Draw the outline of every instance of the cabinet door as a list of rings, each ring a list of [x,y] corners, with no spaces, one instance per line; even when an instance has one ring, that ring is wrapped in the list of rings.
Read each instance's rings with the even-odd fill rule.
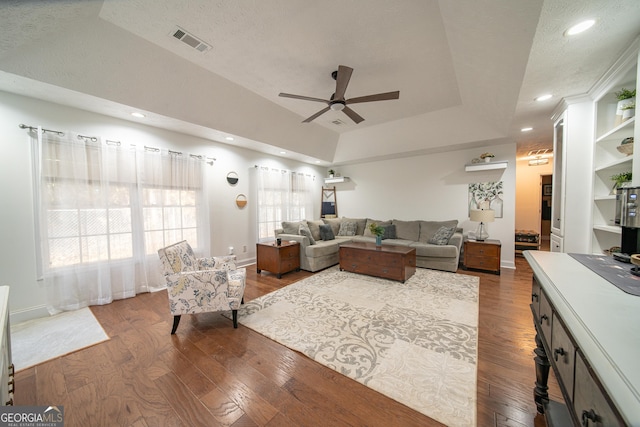
[[[554,234],[551,234],[550,241],[550,251],[553,252],[562,252],[564,251],[563,246],[563,238],[558,236]]]
[[[566,136],[565,113],[554,123],[554,159],[552,185],[552,206],[551,231],[559,236],[564,236],[564,225],[563,221],[564,217],[564,175],[565,169],[564,152],[564,144]]]

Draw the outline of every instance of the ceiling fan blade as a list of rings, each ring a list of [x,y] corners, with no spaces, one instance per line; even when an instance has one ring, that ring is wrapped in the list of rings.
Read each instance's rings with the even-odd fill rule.
[[[326,104],[330,103],[329,102],[328,100],[310,97],[291,94],[284,93],[280,93],[279,96],[282,97],[305,100],[318,102],[322,102]]]
[[[344,99],[344,95],[352,74],[353,69],[347,66],[339,65],[336,80],[336,89],[335,94],[333,100],[340,100]]]
[[[312,121],[316,118],[328,111],[330,110],[330,107],[326,107],[303,121],[302,123],[308,123]]]
[[[399,91],[393,91],[395,92],[390,92],[371,95],[353,98],[345,101],[346,104],[350,104],[367,102],[378,101],[399,99]]]
[[[345,106],[343,110],[342,111],[348,116],[357,124],[365,120],[363,118],[350,108],[346,106]]]

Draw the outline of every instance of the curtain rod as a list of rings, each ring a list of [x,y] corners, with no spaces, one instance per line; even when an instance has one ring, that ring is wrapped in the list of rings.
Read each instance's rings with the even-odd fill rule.
[[[212,165],[217,159],[212,157],[208,157],[200,155],[190,154],[190,157],[201,160],[205,160],[207,164]],[[99,138],[92,136],[87,136],[78,134],[77,138],[86,141],[97,142]],[[39,128],[23,124],[19,124],[19,128],[24,129],[28,129],[31,131],[37,131]],[[54,133],[60,136],[64,136],[64,132],[58,131],[42,128],[43,133],[49,132],[50,133]],[[107,144],[112,145],[121,146],[121,141],[104,140]],[[148,151],[153,151],[157,152],[161,151],[159,148],[144,146],[144,149]],[[168,150],[169,154],[180,155],[184,153],[177,151]],[[131,144],[132,147],[135,147],[135,144]]]

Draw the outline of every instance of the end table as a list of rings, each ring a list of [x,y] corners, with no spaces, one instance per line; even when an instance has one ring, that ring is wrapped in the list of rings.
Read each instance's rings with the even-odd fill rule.
[[[257,273],[259,274],[264,270],[274,273],[280,279],[283,274],[295,270],[300,271],[300,259],[299,255],[300,247],[299,243],[294,241],[282,241],[281,245],[277,246],[275,242],[267,243],[257,243]]]
[[[501,243],[499,240],[488,240],[480,241],[468,240],[464,239],[464,260],[463,267],[465,270],[472,269],[487,271],[500,275]]]

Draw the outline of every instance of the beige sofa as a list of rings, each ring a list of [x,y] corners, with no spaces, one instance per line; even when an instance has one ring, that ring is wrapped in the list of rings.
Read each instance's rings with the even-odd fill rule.
[[[284,240],[296,241],[300,242],[300,263],[301,269],[313,272],[335,265],[339,263],[339,245],[346,242],[375,242],[375,236],[369,231],[369,226],[373,221],[377,224],[386,226],[389,230],[389,236],[382,241],[383,245],[397,245],[414,247],[416,251],[416,264],[419,267],[453,272],[457,271],[463,237],[462,231],[457,228],[457,220],[443,221],[427,221],[423,220],[407,221],[399,220],[381,221],[365,218],[344,218],[328,219],[314,221],[282,222],[282,228],[276,230],[276,236]],[[321,226],[329,225],[335,238],[331,240],[321,239]],[[309,231],[300,232],[300,226],[307,227]],[[447,234],[444,231],[449,231],[450,238]],[[325,235],[327,230],[324,226]]]

